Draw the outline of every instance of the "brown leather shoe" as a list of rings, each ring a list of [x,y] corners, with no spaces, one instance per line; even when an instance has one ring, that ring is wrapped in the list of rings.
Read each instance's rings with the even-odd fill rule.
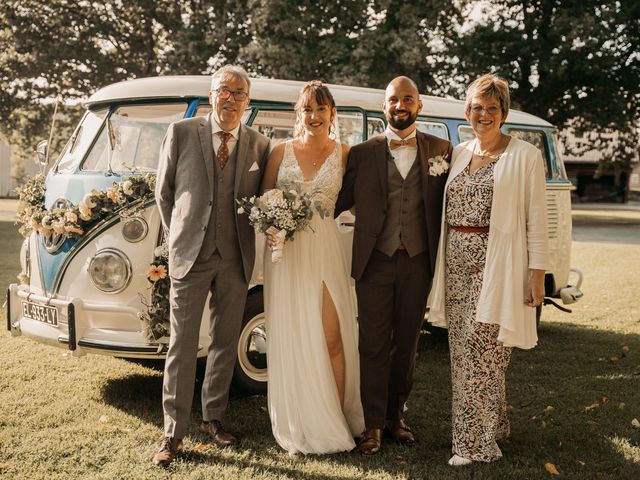
[[[164,468],[168,467],[175,457],[183,448],[183,443],[181,439],[170,437],[164,437],[160,450],[154,455],[152,461],[154,465],[164,467]]]
[[[219,447],[236,447],[239,443],[237,438],[223,429],[221,422],[217,420],[214,420],[209,422],[203,421],[200,426],[200,431],[206,435]]]
[[[359,447],[360,452],[365,455],[373,455],[379,452],[381,447],[382,433],[382,429],[376,428],[367,428],[363,433],[360,440]]]
[[[397,443],[402,445],[409,446],[413,446],[415,443],[415,438],[411,431],[411,429],[406,425],[402,419],[396,421],[390,422],[387,425],[386,430]]]

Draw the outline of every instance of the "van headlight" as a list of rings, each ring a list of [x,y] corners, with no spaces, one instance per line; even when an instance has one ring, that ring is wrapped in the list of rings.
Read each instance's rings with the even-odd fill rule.
[[[116,249],[108,248],[99,251],[94,255],[89,264],[88,270],[90,279],[97,289],[106,293],[118,293],[126,288],[131,278],[131,274],[132,270],[130,261],[124,253]]]
[[[132,243],[138,242],[142,240],[146,237],[148,230],[148,226],[145,220],[139,217],[133,217],[125,220],[122,230],[123,235],[126,240]]]

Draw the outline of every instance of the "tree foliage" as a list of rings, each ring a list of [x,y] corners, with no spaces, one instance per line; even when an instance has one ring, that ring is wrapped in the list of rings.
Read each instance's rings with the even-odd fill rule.
[[[130,3],[123,0],[5,0],[0,15],[0,132],[25,153],[40,138],[47,138],[54,98],[64,99],[59,128],[69,130],[82,109],[72,104],[104,85],[125,79],[162,74],[207,74],[225,63],[239,63],[254,75],[303,80],[319,78],[325,81],[382,88],[396,74],[414,77],[423,92],[461,97],[468,81],[489,70],[509,79],[515,106],[540,116],[565,129],[596,132],[590,145],[610,149],[607,160],[626,169],[638,139],[639,24],[640,3],[602,0],[486,0],[482,2],[433,0],[181,0],[138,0]]]
[[[640,67],[639,34],[640,3],[602,0],[490,0],[482,20],[459,36],[455,46],[449,46],[450,55],[457,60],[449,65],[448,76],[461,75],[470,79],[488,71],[499,74],[510,81],[515,106],[546,119],[562,128],[580,135],[591,131],[588,149],[595,148],[607,151],[606,164],[611,163],[626,170],[638,144],[638,112]],[[466,7],[471,7],[474,2],[465,2]]]

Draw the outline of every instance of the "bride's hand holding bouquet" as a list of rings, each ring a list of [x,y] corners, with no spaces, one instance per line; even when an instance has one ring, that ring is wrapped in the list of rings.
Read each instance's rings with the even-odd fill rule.
[[[314,210],[324,218],[325,213],[318,202],[314,202],[312,193],[303,193],[293,185],[269,190],[259,197],[242,198],[236,202],[239,204],[238,213],[245,213],[249,215],[249,221],[256,231],[269,236],[269,245],[272,251],[271,259],[273,263],[279,263],[283,257],[283,249],[285,241],[292,239],[295,232],[309,228]]]

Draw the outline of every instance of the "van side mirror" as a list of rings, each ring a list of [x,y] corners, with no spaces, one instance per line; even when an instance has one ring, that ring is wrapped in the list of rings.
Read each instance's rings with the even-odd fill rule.
[[[35,151],[36,151],[37,157],[37,161],[41,164],[46,166],[47,162],[48,142],[48,140],[41,140],[41,141],[37,143]]]

